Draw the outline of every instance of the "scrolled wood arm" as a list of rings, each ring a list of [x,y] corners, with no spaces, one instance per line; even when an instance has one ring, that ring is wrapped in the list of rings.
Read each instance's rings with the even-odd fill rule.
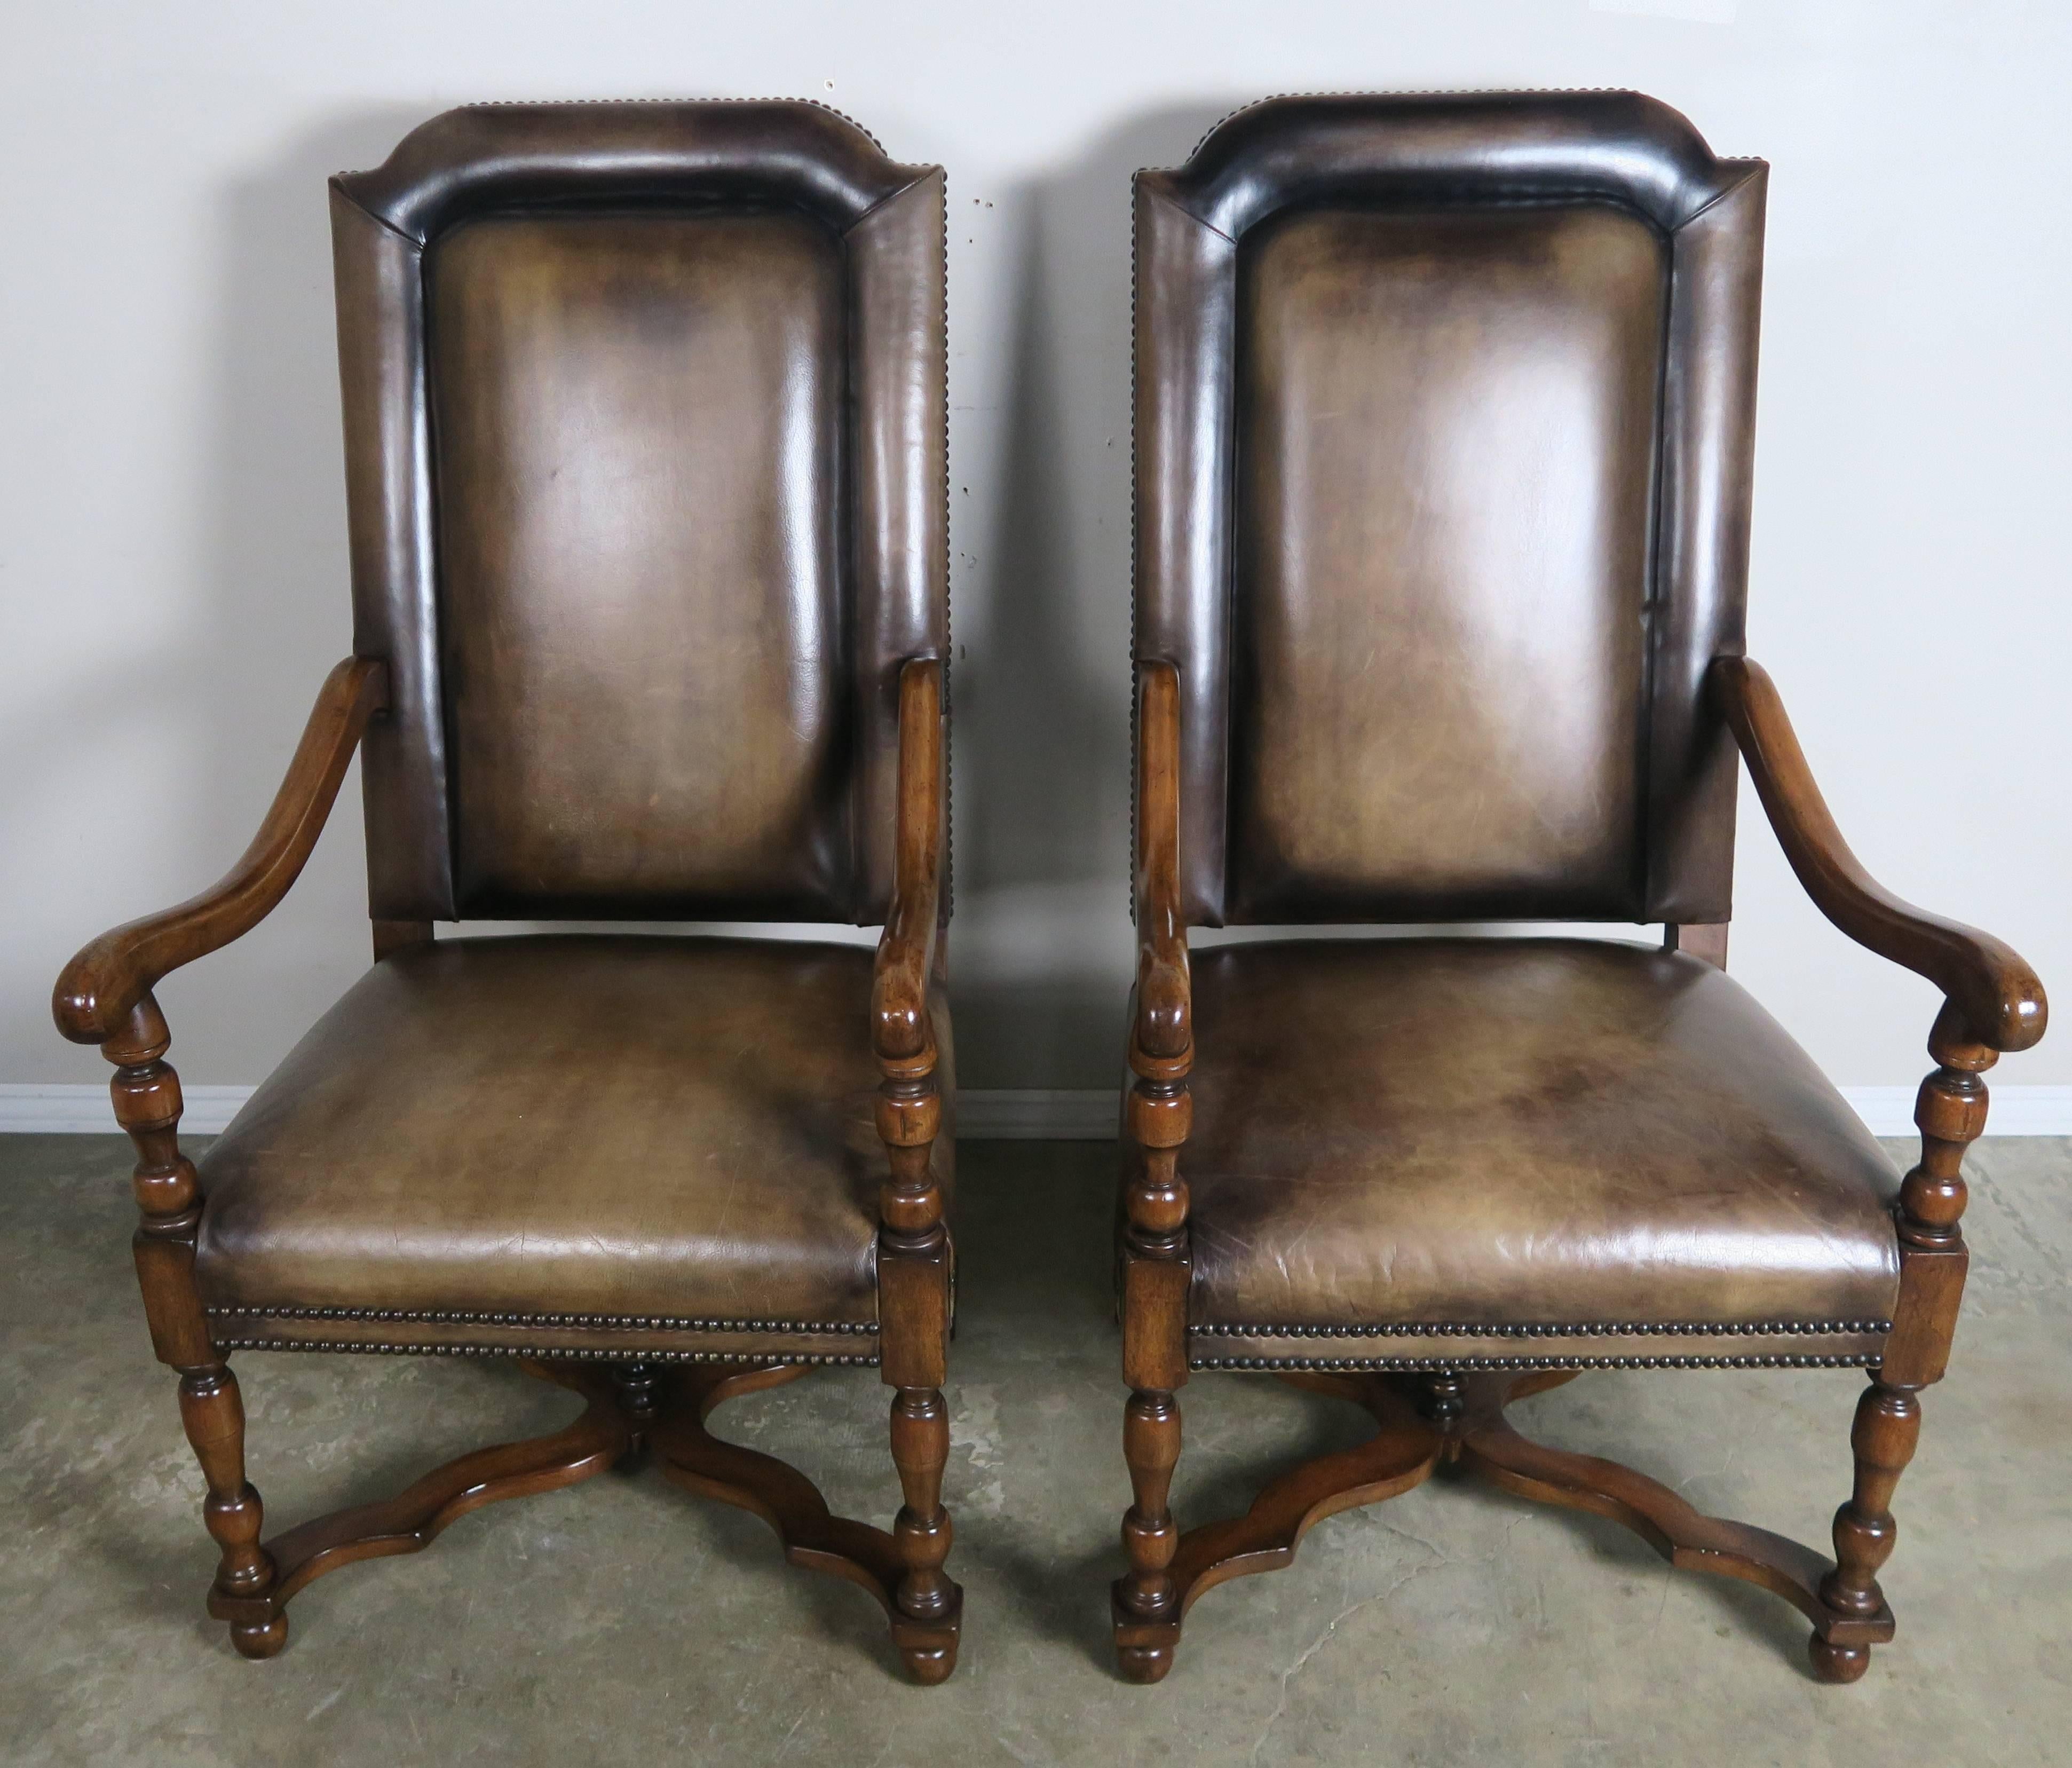
[[[1191,988],[1186,935],[1179,892],[1179,699],[1177,668],[1169,662],[1145,661],[1139,664],[1137,748],[1138,766],[1135,899],[1137,935],[1137,1015],[1132,1033],[1133,1051],[1170,1063],[1191,1052]]]
[[[873,1050],[881,1063],[910,1067],[924,1073],[933,1068],[934,1039],[928,1010],[929,983],[939,935],[944,790],[940,661],[918,658],[905,664],[900,676],[898,787],[893,898],[876,954],[872,992]]]
[[[1970,1038],[1996,1052],[2018,1051],[2037,1043],[2046,1029],[2047,1005],[2042,985],[2027,962],[2000,940],[1973,928],[1922,911],[1892,895],[1867,874],[1842,837],[1820,795],[1772,680],[1759,665],[1743,657],[1721,657],[1712,664],[1708,680],[1716,705],[1734,734],[1766,813],[1792,868],[1818,907],[1840,930],[1862,945],[1937,984]]]
[[[346,769],[372,715],[387,702],[387,668],[381,660],[354,657],[338,664],[323,686],[290,767],[257,835],[232,869],[213,886],[173,908],[118,927],[89,943],[65,966],[53,993],[53,1013],[59,1030],[75,1042],[103,1044],[124,1030],[134,1009],[164,975],[244,935],[277,905],[298,876],[327,818]]]

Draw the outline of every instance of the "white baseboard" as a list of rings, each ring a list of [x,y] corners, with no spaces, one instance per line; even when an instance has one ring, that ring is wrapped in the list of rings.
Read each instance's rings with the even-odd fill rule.
[[[1918,1088],[1901,1086],[1846,1088],[1840,1089],[1849,1104],[1875,1135],[1884,1137],[1903,1137],[1917,1133],[1912,1120]],[[1992,1133],[2072,1133],[2046,1129],[2018,1131],[2005,1120],[2021,1114],[2009,1108],[2008,1093],[2023,1091],[2019,1088],[1993,1088],[1988,1120]],[[2029,1090],[2055,1092],[2066,1089],[2042,1088]]]
[[[107,1088],[89,1084],[0,1084],[0,1133],[118,1133]],[[183,1085],[182,1088],[184,1106],[180,1128],[197,1134],[214,1134],[223,1129],[256,1089],[251,1086]]]
[[[1989,1104],[1987,1135],[1992,1137],[2072,1137],[2072,1087],[2053,1085],[1992,1084],[1988,1076]],[[1918,1090],[1917,1086],[1895,1087],[1844,1087],[1839,1090],[1875,1135],[1889,1138],[1917,1134],[1913,1116]]]
[[[1109,1140],[1117,1133],[1120,1098],[1113,1091],[965,1092],[959,1095],[959,1135],[971,1139]],[[1991,1088],[1988,1134],[1996,1136],[2072,1137],[2072,1086],[2009,1084]],[[1889,1138],[1916,1134],[1913,1117],[1918,1087],[1842,1087],[1841,1094],[1875,1135]]]
[[[1119,1098],[1112,1090],[964,1089],[958,1096],[957,1123],[960,1137],[972,1140],[1111,1141],[1117,1133]],[[0,1084],[0,1133],[113,1133],[115,1127],[107,1090],[92,1084]],[[2038,1137],[2072,1136],[2072,1086],[2007,1085],[1992,1088],[1988,1133],[1994,1136]],[[1875,1135],[1902,1137],[1914,1133],[1914,1086],[1843,1088],[1843,1095]],[[183,1127],[197,1135],[219,1133],[254,1090],[250,1086],[185,1086]]]

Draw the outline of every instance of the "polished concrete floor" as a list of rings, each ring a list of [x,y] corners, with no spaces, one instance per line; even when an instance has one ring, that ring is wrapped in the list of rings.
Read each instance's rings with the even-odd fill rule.
[[[2072,1142],[1988,1141],[1972,1160],[1974,1278],[1951,1379],[1928,1397],[1921,1450],[1900,1491],[1901,1543],[1885,1580],[1901,1631],[1854,1688],[1818,1686],[1803,1668],[1804,1624],[1764,1592],[1671,1571],[1614,1525],[1448,1481],[1318,1525],[1293,1568],[1206,1595],[1167,1683],[1140,1690],[1114,1679],[1104,1626],[1124,1479],[1105,1249],[1112,1153],[1094,1145],[976,1145],[964,1150],[962,1322],[953,1363],[954,1448],[948,1482],[968,1610],[963,1665],[948,1687],[918,1690],[897,1680],[878,1609],[853,1586],[785,1567],[760,1522],[679,1493],[647,1468],[465,1518],[424,1554],[349,1567],[297,1598],[288,1651],[264,1665],[240,1661],[201,1607],[213,1560],[168,1375],[151,1362],[129,1264],[128,1157],[113,1138],[0,1137],[0,1752],[10,1762],[102,1763],[2029,1763],[2072,1760],[2072,1363],[2067,1357]],[[1536,1434],[1643,1466],[1706,1507],[1819,1540],[1847,1485],[1852,1373],[1596,1373],[1517,1408]],[[552,1429],[575,1403],[504,1367],[435,1360],[253,1355],[242,1360],[253,1472],[276,1523],[393,1490],[424,1466],[483,1442]],[[1190,1385],[1177,1503],[1184,1522],[1240,1503],[1273,1462],[1355,1436],[1353,1413],[1259,1378],[1219,1375]],[[804,1466],[840,1509],[886,1521],[894,1503],[881,1389],[862,1371],[832,1371],[721,1414],[722,1429]]]

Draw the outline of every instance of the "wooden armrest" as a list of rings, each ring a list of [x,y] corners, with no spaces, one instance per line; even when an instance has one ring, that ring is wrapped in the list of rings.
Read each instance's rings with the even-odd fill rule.
[[[345,771],[371,716],[387,701],[387,668],[380,660],[355,657],[341,661],[326,680],[285,778],[257,836],[231,871],[211,888],[170,910],[119,926],[86,945],[64,968],[54,990],[53,1014],[59,1029],[69,1040],[102,1043],[123,1029],[134,1009],[165,974],[243,935],[275,907],[298,878],[325,823]]]
[[[873,1051],[881,1061],[909,1066],[924,1074],[934,1067],[935,1047],[928,1010],[929,982],[939,932],[939,869],[944,806],[941,663],[935,659],[915,659],[904,664],[900,677],[898,775],[894,894],[875,957],[872,995]]]
[[[1722,656],[1711,664],[1709,682],[1716,702],[1733,730],[1768,816],[1789,861],[1817,907],[1844,933],[1870,949],[1938,984],[1973,1039],[1999,1052],[2020,1051],[2035,1044],[2046,1029],[2047,1005],[2042,986],[2027,962],[2002,942],[1975,929],[1926,913],[1893,896],[1868,874],[1844,841],[1822,798],[1771,679],[1760,666],[1744,658]]]
[[[1138,693],[1136,918],[1138,940],[1136,1021],[1132,1032],[1133,1048],[1147,1056],[1172,1061],[1191,1051],[1191,989],[1186,935],[1179,893],[1179,699],[1177,668],[1167,661],[1140,663]]]

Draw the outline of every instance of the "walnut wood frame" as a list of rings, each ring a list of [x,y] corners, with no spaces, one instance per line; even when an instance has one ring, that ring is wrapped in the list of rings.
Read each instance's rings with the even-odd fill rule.
[[[928,996],[944,980],[945,742],[939,659],[911,659],[900,671],[894,889],[875,960],[869,1035],[883,1077],[876,1115],[890,1165],[880,1203],[878,1358],[882,1380],[894,1388],[890,1440],[904,1501],[890,1532],[832,1515],[812,1482],[783,1463],[710,1437],[703,1424],[717,1404],[805,1375],[808,1365],[743,1358],[683,1369],[633,1358],[607,1367],[528,1359],[528,1371],[582,1395],[588,1404],[576,1422],[541,1439],[477,1450],[431,1472],[394,1498],[309,1521],[265,1540],[263,1503],[245,1473],[245,1412],[228,1346],[215,1338],[193,1270],[204,1199],[195,1167],[178,1145],[181,1086],[166,1057],[171,1035],[152,992],[162,977],[250,931],[291,888],[321,833],[355,749],[388,703],[388,669],[380,659],[349,657],[331,672],[259,835],[217,885],[171,910],[121,926],[86,945],[64,968],[53,996],[54,1018],[68,1038],[97,1046],[117,1070],[110,1084],[117,1120],[137,1148],[134,1257],[155,1355],[179,1374],[180,1416],[208,1484],[203,1519],[220,1554],[208,1605],[244,1657],[268,1659],[287,1643],[286,1603],[311,1580],[357,1560],[421,1550],[451,1521],[483,1505],[574,1484],[652,1445],[672,1479],[765,1517],[793,1562],[851,1578],[882,1601],[907,1674],[924,1684],[944,1681],[957,1661],[962,1592],[943,1570],[952,1533],[939,1492],[949,1445],[945,1380],[953,1254],[929,1157],[943,1120]],[[372,922],[374,956],[432,937],[430,923]]]
[[[1363,1406],[1379,1425],[1371,1441],[1300,1466],[1268,1484],[1244,1515],[1180,1531],[1168,1501],[1182,1440],[1177,1392],[1188,1378],[1189,1199],[1179,1162],[1191,1120],[1187,1080],[1194,1048],[1180,857],[1180,693],[1177,670],[1161,659],[1138,662],[1136,911],[1139,944],[1125,1132],[1137,1153],[1124,1186],[1120,1252],[1124,1378],[1130,1388],[1123,1437],[1134,1499],[1121,1527],[1130,1571],[1113,1586],[1112,1622],[1120,1674],[1134,1683],[1157,1682],[1170,1670],[1185,1614],[1196,1597],[1219,1581],[1287,1565],[1307,1528],[1327,1515],[1407,1491],[1449,1460],[1525,1498],[1594,1511],[1632,1527],[1674,1564],[1753,1581],[1790,1600],[1811,1622],[1810,1662],[1822,1681],[1854,1682],[1894,1627],[1877,1577],[1897,1540],[1890,1499],[1918,1438],[1919,1392],[1945,1374],[1967,1273],[1961,1157],[1985,1128],[1988,1094],[1981,1077],[2002,1053],[2029,1048],[2044,1034],[2047,1002],[2033,970],[2000,940],[1905,904],[1871,879],[1844,841],[1819,794],[1770,676],[1746,658],[1727,655],[1711,664],[1706,689],[1738,746],[1780,844],[1815,904],[1847,935],[1938,985],[1946,995],[1927,1042],[1936,1067],[1922,1084],[1915,1113],[1922,1153],[1903,1182],[1895,1215],[1899,1297],[1852,1428],[1855,1487],[1833,1519],[1834,1559],[1766,1531],[1702,1516],[1669,1489],[1621,1465],[1533,1445],[1504,1421],[1508,1402],[1572,1379],[1576,1359],[1521,1355],[1502,1371],[1408,1372],[1379,1359],[1350,1373],[1288,1372],[1281,1379]],[[1692,943],[1724,967],[1724,923]]]

